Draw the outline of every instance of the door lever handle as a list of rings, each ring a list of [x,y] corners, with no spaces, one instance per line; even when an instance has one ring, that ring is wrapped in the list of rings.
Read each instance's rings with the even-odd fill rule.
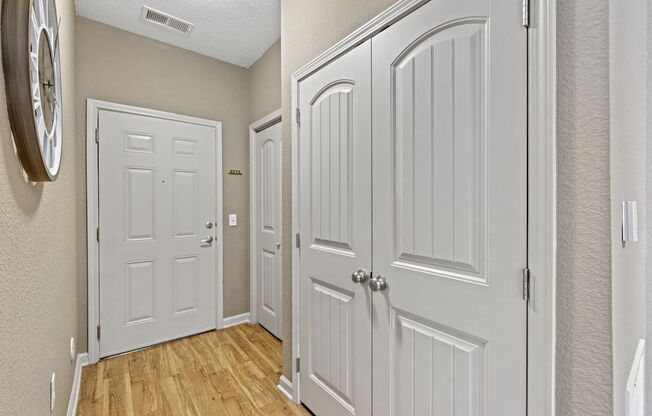
[[[213,236],[209,236],[206,238],[201,240],[200,242],[202,246],[207,246],[211,245],[214,239]]]

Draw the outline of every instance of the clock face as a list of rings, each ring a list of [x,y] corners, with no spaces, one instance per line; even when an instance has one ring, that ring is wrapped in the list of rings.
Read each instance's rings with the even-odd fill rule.
[[[56,12],[53,0],[32,0],[30,11],[30,81],[32,86],[33,98],[34,122],[36,127],[43,164],[52,176],[56,176],[59,169],[61,158],[62,113],[61,108],[61,85],[60,62],[58,43],[58,25]]]
[[[27,174],[33,181],[54,181],[60,169],[62,145],[62,99],[59,42],[59,24],[54,0],[2,0],[2,49],[7,52],[3,57],[8,106],[18,155]]]

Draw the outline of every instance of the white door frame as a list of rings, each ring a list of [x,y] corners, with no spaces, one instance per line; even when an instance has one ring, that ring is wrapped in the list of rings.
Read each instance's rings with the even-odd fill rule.
[[[105,110],[159,118],[211,127],[215,127],[216,135],[216,202],[217,206],[215,216],[217,221],[222,221],[222,126],[221,122],[119,104],[92,99],[88,99],[86,117],[86,168],[87,228],[88,317],[88,345],[89,363],[96,363],[99,359],[99,341],[96,336],[97,328],[100,323],[99,310],[99,245],[97,240],[96,231],[99,226],[98,159],[98,148],[96,140],[100,110]],[[219,330],[223,325],[223,224],[219,224],[215,229],[216,237],[216,308],[216,326]]]
[[[254,324],[258,322],[257,315],[257,280],[256,276],[257,266],[257,256],[254,255],[256,248],[257,237],[256,192],[257,179],[256,150],[255,142],[257,133],[282,121],[282,109],[277,110],[249,125],[250,170],[250,272],[250,322]],[[279,334],[282,334],[282,302],[282,298],[279,304],[278,311],[280,315],[281,328],[279,328]],[[282,222],[279,228],[279,233],[282,233]],[[282,263],[282,249],[280,260]]]
[[[556,218],[556,8],[554,0],[529,0],[530,22],[528,33],[528,142],[528,264],[531,274],[530,298],[528,307],[528,416],[555,416],[555,340]],[[291,91],[292,189],[292,233],[295,237],[299,232],[299,128],[296,111],[299,100],[299,82],[430,0],[400,0],[292,74],[291,79]],[[299,356],[299,262],[300,248],[292,244],[292,397],[296,403],[300,403],[300,390],[297,363]],[[290,387],[282,375],[280,383],[286,389]]]

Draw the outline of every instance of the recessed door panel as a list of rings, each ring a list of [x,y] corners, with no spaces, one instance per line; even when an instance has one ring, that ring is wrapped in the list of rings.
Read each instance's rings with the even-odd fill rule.
[[[354,83],[346,80],[341,80],[321,92],[310,105],[311,128],[310,143],[312,157],[311,166],[312,170],[311,205],[313,243],[329,246],[351,249],[351,199],[351,136],[353,120],[351,116]]]
[[[154,145],[155,139],[153,135],[144,133],[125,132],[125,151],[129,152],[144,153],[154,153]]]
[[[172,182],[173,191],[172,198],[174,206],[173,214],[174,220],[174,237],[194,237],[198,235],[197,229],[199,222],[197,217],[198,213],[198,207],[196,203],[198,199],[198,192],[199,180],[197,171],[174,170],[173,175],[173,184]]]
[[[175,258],[173,261],[173,314],[186,313],[196,311],[199,306],[199,284],[200,280],[199,271],[199,260],[197,256]]]
[[[333,396],[353,413],[353,372],[351,366],[353,343],[353,301],[354,293],[346,293],[313,279],[311,296],[309,302],[311,324],[309,337],[311,341],[309,361],[309,368],[310,378]]]
[[[173,155],[179,157],[186,157],[195,158],[199,157],[198,150],[199,147],[198,140],[194,139],[184,138],[173,138]]]
[[[124,171],[125,182],[124,193],[124,207],[126,219],[125,224],[125,241],[144,240],[150,240],[155,238],[156,232],[156,209],[155,170],[151,168],[145,168],[127,167]]]
[[[277,148],[276,150],[277,143],[272,139],[267,139],[260,148],[261,193],[260,209],[261,211],[261,226],[264,231],[273,232],[276,230],[277,206],[276,202],[278,197],[275,180],[276,174],[279,167],[277,163]]]
[[[125,265],[125,304],[126,308],[125,312],[126,322],[127,325],[137,324],[155,319],[155,306],[156,270],[155,261],[151,261],[130,262]]]
[[[482,263],[484,251],[483,227],[484,223],[485,140],[484,103],[486,74],[484,54],[485,22],[470,21],[450,26],[436,31],[407,51],[392,67],[393,75],[395,138],[394,161],[396,217],[396,258],[405,265],[461,272],[462,277],[471,273],[474,280],[483,280]]]
[[[485,384],[484,363],[484,341],[465,334],[455,333],[449,329],[432,323],[421,322],[416,318],[398,311],[392,310],[394,322],[391,341],[393,353],[392,362],[393,376],[391,397],[395,398],[393,415],[478,415],[484,407]]]
[[[278,286],[276,270],[276,253],[265,250],[262,250],[260,261],[261,266],[262,296],[262,307],[266,309],[267,313],[275,316],[276,314],[278,298]]]

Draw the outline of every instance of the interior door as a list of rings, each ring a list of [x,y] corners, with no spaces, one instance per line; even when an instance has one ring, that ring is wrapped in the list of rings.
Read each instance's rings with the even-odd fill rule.
[[[99,114],[99,191],[100,315],[101,331],[100,356],[104,357],[216,328],[216,255],[213,224],[216,220],[216,128],[135,114],[102,110]]]
[[[373,38],[373,279],[369,284],[373,292],[373,415],[469,415],[522,416],[526,414],[526,303],[522,297],[522,270],[526,264],[526,143],[526,30],[521,27],[520,10],[513,1],[503,0],[433,0]]]
[[[252,255],[256,255],[256,297],[257,319],[259,323],[278,338],[281,339],[281,207],[281,200],[280,196],[281,188],[281,123],[276,124],[256,133],[255,141],[256,181],[256,234],[255,251]]]
[[[300,315],[301,399],[315,414],[332,416],[345,415],[371,415],[371,297],[367,284],[362,284],[371,268],[371,68],[371,42],[367,41],[299,83],[299,101],[301,121],[299,128],[300,173],[299,177],[300,197]],[[360,273],[355,275],[358,284],[352,280],[352,274],[359,269]]]

